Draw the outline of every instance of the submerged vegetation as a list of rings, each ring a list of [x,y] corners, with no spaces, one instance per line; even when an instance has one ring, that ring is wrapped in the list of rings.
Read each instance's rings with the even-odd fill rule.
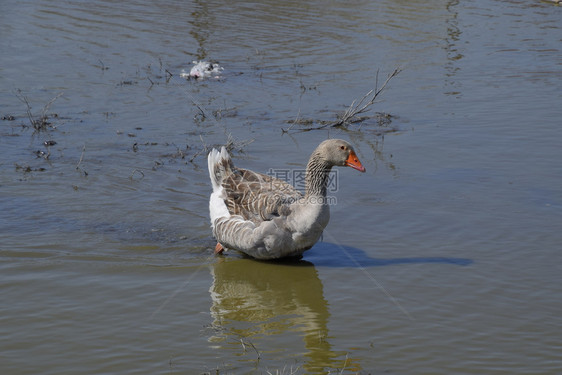
[[[157,153],[151,169],[156,170],[166,164],[181,162],[199,168],[211,149],[225,146],[229,153],[244,153],[245,148],[255,139],[239,139],[234,136],[225,123],[227,118],[252,124],[253,119],[243,118],[238,108],[225,105],[213,108],[211,102],[203,103],[195,99],[185,81],[172,73],[160,61],[159,68],[149,65],[142,69],[137,69],[135,75],[119,79],[114,86],[123,89],[140,87],[143,81],[149,83],[146,90],[151,91],[156,85],[180,84],[191,108],[195,126],[202,129],[212,125],[214,135],[221,128],[224,135],[224,143],[209,143],[206,139],[206,132],[189,132],[186,142],[182,145],[157,139],[139,139],[142,127],[137,126],[130,131],[117,130],[116,136],[126,135],[120,142],[126,139],[131,139],[131,143],[123,150],[127,152],[140,153],[150,150],[150,154]],[[31,160],[15,162],[15,170],[26,174],[48,171],[58,159],[64,157],[64,142],[58,142],[53,138],[66,136],[71,130],[60,131],[59,126],[66,122],[84,122],[67,114],[61,116],[51,110],[54,103],[63,96],[62,92],[57,93],[38,110],[34,110],[28,95],[19,89],[14,89],[14,95],[23,105],[23,114],[2,114],[1,121],[15,122],[11,132],[4,131],[0,136],[19,136],[28,129],[32,129],[32,143],[37,144],[29,153]],[[280,127],[282,134],[294,135],[299,133],[320,130],[337,129],[361,133],[365,131],[369,136],[380,136],[400,130],[392,123],[397,116],[389,113],[373,111],[374,106],[392,79],[400,73],[401,69],[397,68],[379,85],[378,71],[375,78],[374,87],[361,97],[354,100],[341,113],[330,109],[335,119],[302,118],[298,112],[296,118],[287,120],[289,127]],[[88,148],[86,140],[79,143],[77,159],[67,162],[83,177],[88,177],[90,173],[86,170],[88,162]],[[130,178],[143,178],[148,168],[135,166],[131,168]],[[300,79],[300,88],[306,88],[305,92],[313,89],[317,91],[317,86],[305,86],[298,74],[299,65],[295,65],[296,79]],[[110,117],[116,117],[116,112],[103,112],[105,122],[111,122]],[[100,61],[102,73],[110,68]],[[227,77],[211,81],[220,85],[222,81],[230,78]],[[44,160],[43,164],[39,164],[33,160]],[[233,73],[235,77],[244,73]],[[89,113],[88,109],[78,113]],[[19,128],[20,132],[14,131]]]
[[[27,97],[23,94],[21,90],[16,90],[15,95],[19,100],[25,104],[26,108],[26,114],[29,120],[31,127],[37,132],[44,131],[50,128],[56,127],[52,123],[52,119],[57,119],[59,116],[55,113],[48,113],[51,106],[57,99],[63,95],[63,92],[59,93],[55,96],[46,104],[44,106],[40,114],[33,114],[32,109]],[[10,117],[14,120],[14,115]],[[6,118],[10,116],[4,116]]]

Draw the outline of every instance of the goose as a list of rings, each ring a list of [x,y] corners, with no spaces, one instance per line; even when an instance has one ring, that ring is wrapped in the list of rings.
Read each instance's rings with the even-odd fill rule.
[[[209,205],[212,233],[218,242],[215,249],[216,255],[227,249],[236,250],[256,259],[267,260],[289,257],[299,257],[318,241],[329,221],[330,216],[329,203],[326,198],[330,170],[334,166],[347,166],[362,172],[366,172],[349,142],[338,139],[330,139],[322,142],[313,152],[307,164],[305,175],[305,191],[304,196],[290,184],[275,177],[235,167],[230,156],[223,146],[220,152],[213,148],[208,155],[208,168],[213,190],[210,197]]]

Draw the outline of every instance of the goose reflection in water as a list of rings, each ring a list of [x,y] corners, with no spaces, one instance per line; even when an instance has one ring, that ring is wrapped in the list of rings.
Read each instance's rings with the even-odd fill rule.
[[[334,350],[329,341],[330,336],[328,330],[329,317],[328,304],[323,295],[323,286],[315,266],[333,268],[356,268],[416,264],[440,264],[452,266],[469,266],[473,261],[465,258],[437,257],[373,258],[360,249],[333,243],[321,242],[305,253],[304,260],[280,261],[270,262],[232,256],[218,258],[211,269],[213,276],[213,283],[210,289],[212,301],[211,312],[215,334],[208,339],[221,349],[232,346],[242,350],[240,340],[255,344],[256,350],[268,351],[273,347],[289,347],[294,351],[294,340],[282,343],[277,342],[270,346],[271,340],[288,340],[281,335],[293,332],[300,333],[304,342],[304,355],[306,363],[301,366],[308,373],[323,373],[344,368],[348,371],[360,372],[361,368],[356,359],[346,357],[346,352]]]
[[[304,364],[297,364],[308,373],[326,373],[330,370],[343,368],[361,370],[353,358],[346,358],[346,353],[334,351],[329,341],[328,323],[329,317],[327,302],[323,295],[323,287],[316,269],[312,263],[304,261],[266,262],[243,258],[220,257],[212,267],[213,281],[210,291],[212,301],[211,312],[215,334],[208,339],[222,349],[232,344],[241,349],[241,341],[255,345],[256,350],[271,351],[270,339],[279,340],[287,340],[281,336],[293,332],[301,335],[304,343]],[[295,340],[292,336],[285,345],[277,343],[273,345],[277,348],[284,346],[299,353],[300,349],[294,347]]]

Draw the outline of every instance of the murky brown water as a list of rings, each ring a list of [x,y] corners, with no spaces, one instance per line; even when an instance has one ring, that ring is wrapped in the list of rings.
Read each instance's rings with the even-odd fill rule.
[[[540,1],[424,1],[289,2],[75,1],[7,0],[0,4],[0,180],[0,368],[4,374],[312,373],[475,374],[558,374],[562,368],[562,261],[562,192],[561,103],[562,96],[561,7]],[[233,254],[215,258],[208,220],[207,201],[210,191],[203,145],[224,144],[230,135],[236,142],[235,163],[258,171],[303,169],[312,149],[326,137],[346,138],[354,144],[368,173],[340,169],[331,222],[320,242],[299,263],[262,263]],[[373,87],[379,70],[379,85],[398,65],[404,69],[390,84],[373,109],[394,116],[385,130],[371,120],[345,131],[334,129],[282,135],[292,119],[329,120]],[[178,74],[201,58],[218,60],[225,69],[221,80],[185,81]],[[44,111],[50,124],[38,132],[30,126],[25,99],[37,121],[46,105],[61,93]]]

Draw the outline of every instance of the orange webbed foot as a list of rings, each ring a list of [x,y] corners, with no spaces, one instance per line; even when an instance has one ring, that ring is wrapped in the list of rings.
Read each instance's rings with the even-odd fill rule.
[[[221,244],[217,242],[217,246],[216,244],[214,252],[216,254],[221,254],[223,253],[225,249],[224,248]]]

